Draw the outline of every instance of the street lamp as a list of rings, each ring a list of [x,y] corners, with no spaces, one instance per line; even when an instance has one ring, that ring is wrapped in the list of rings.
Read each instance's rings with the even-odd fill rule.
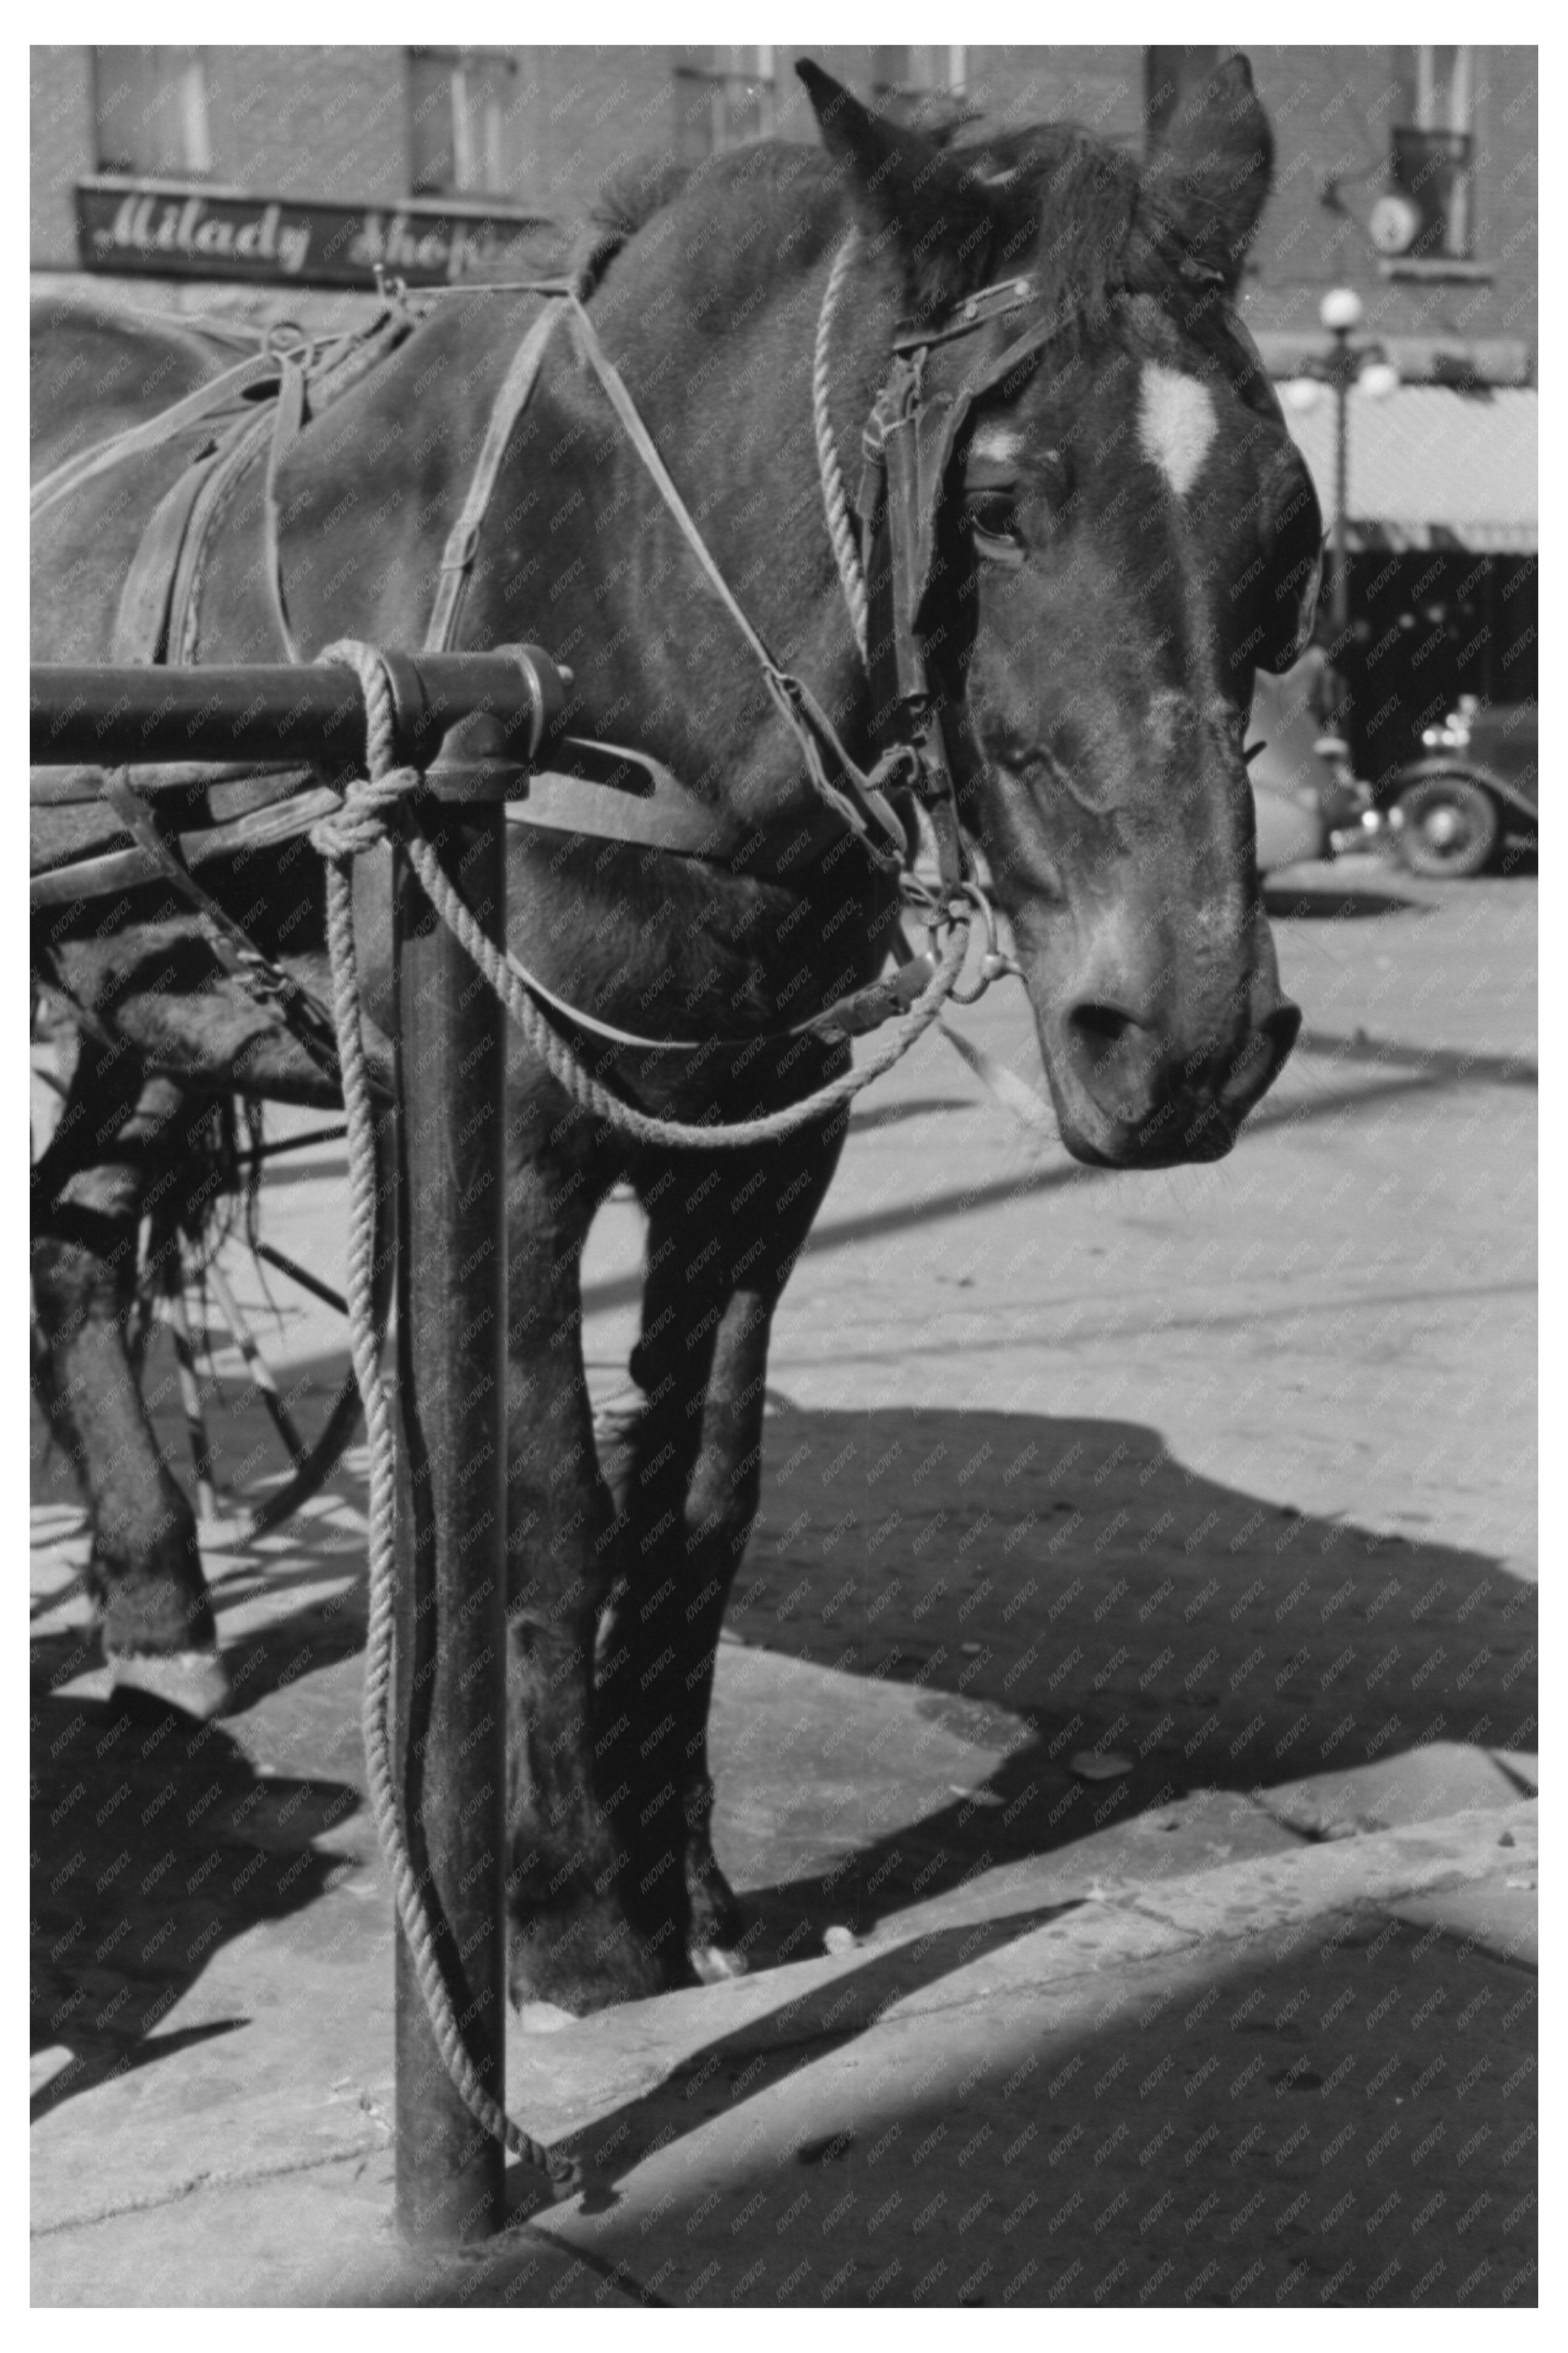
[[[1399,386],[1398,373],[1375,344],[1352,347],[1352,339],[1363,322],[1363,306],[1353,288],[1334,287],[1322,298],[1319,312],[1321,326],[1333,339],[1331,355],[1287,389],[1294,396],[1291,405],[1303,413],[1316,401],[1319,384],[1328,384],[1335,398],[1334,499],[1331,523],[1332,576],[1330,610],[1331,636],[1329,675],[1325,681],[1326,716],[1342,733],[1346,714],[1340,662],[1350,634],[1350,569],[1348,534],[1348,403],[1352,385],[1357,383],[1371,398],[1384,399]]]
[[[1355,370],[1350,349],[1350,337],[1362,323],[1364,309],[1352,288],[1331,289],[1320,305],[1320,322],[1335,339],[1328,376],[1335,395],[1335,483],[1332,524],[1333,575],[1331,608],[1333,659],[1336,664],[1349,628],[1348,489],[1348,396]]]

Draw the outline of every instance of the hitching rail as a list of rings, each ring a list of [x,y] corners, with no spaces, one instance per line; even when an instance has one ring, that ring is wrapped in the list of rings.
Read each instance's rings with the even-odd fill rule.
[[[363,771],[366,751],[364,696],[355,671],[339,664],[198,668],[35,665],[30,675],[31,761],[39,766],[89,763],[117,765],[208,760],[295,761]],[[522,767],[533,755],[571,679],[537,649],[525,647],[479,653],[386,657],[396,702],[400,760],[428,769],[445,733],[466,720],[486,718],[491,755]]]
[[[836,1113],[916,1043],[958,986],[971,925],[970,892],[943,912],[949,940],[925,985],[868,1060],[783,1109],[729,1124],[658,1120],[600,1084],[542,1014],[506,951],[504,801],[520,795],[571,680],[536,647],[417,658],[342,640],[310,667],[150,669],[34,667],[31,683],[32,761],[38,766],[282,758],[319,765],[344,779],[342,810],[310,828],[328,866],[328,932],[350,1148],[349,1302],[356,1375],[366,1409],[371,1457],[370,1608],[364,1716],[371,1800],[396,1895],[396,2209],[404,2233],[426,2245],[484,2238],[504,2226],[504,2150],[572,2185],[576,2164],[537,2145],[504,2113],[505,1345],[504,1016],[508,1012],[578,1106],[626,1133],[667,1145],[740,1148]],[[389,836],[395,846],[398,1064],[433,1074],[416,1117],[398,1094],[398,1367],[394,1416],[379,1381],[368,1263],[374,1245],[374,1108],[363,1053],[349,874],[354,856]]]
[[[489,2100],[504,2101],[505,1465],[503,1125],[504,1013],[491,989],[473,987],[471,966],[400,850],[396,895],[398,1063],[425,1071],[417,1110],[399,1117],[396,1431],[399,1461],[392,1763],[409,1843],[472,2067]],[[281,757],[363,774],[367,754],[366,696],[353,667],[321,666],[265,669],[34,668],[31,679],[31,761],[39,765]],[[435,799],[423,818],[424,839],[497,937],[505,939],[504,800],[524,790],[526,769],[565,692],[562,674],[534,649],[389,659],[399,759],[424,771]],[[396,1943],[396,2207],[405,2234],[430,2246],[484,2237],[504,2227],[504,2149],[453,2087],[423,1999],[415,1957],[400,1918]]]

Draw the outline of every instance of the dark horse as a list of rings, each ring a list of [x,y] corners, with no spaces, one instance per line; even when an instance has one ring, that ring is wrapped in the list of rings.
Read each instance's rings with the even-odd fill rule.
[[[899,322],[929,323],[928,385],[952,386],[976,351],[939,332],[973,292],[1026,271],[1053,331],[967,417],[937,490],[932,586],[921,623],[963,818],[1013,929],[1063,1139],[1082,1161],[1142,1169],[1220,1155],[1290,1050],[1300,1017],[1282,998],[1257,877],[1243,737],[1255,666],[1285,667],[1310,615],[1321,533],[1310,486],[1230,300],[1269,184],[1272,140],[1244,60],[1233,60],[1145,166],[1072,127],[1047,124],[944,145],[878,117],[806,67],[826,153],[775,142],[618,186],[598,217],[590,314],[736,598],[866,765],[876,752],[872,708],[826,523],[811,395],[815,341],[830,269],[852,226],[861,238],[828,333],[830,433],[849,489]],[[510,1910],[512,1991],[584,2010],[687,1979],[690,1954],[734,1943],[737,1905],[711,1852],[706,1728],[719,1626],[757,1506],[769,1324],[837,1164],[842,1119],[743,1153],[635,1148],[573,1106],[514,1035],[509,1070]],[[732,1118],[797,1099],[843,1065],[845,1047],[777,1034],[880,968],[894,887],[824,815],[750,656],[579,355],[559,340],[509,448],[483,530],[461,642],[538,641],[575,670],[574,726],[653,754],[735,828],[807,842],[789,875],[517,826],[508,867],[512,946],[561,997],[637,1035],[720,1040],[710,1052],[620,1055],[608,1075],[656,1113]],[[71,1003],[83,1041],[71,1101],[41,1171],[33,1255],[48,1409],[87,1485],[104,1649],[124,1669],[193,1654],[220,1673],[191,1514],[157,1455],[122,1344],[136,1222],[205,1094],[329,1101],[319,1069],[217,966],[188,909],[149,889],[40,924],[38,969]],[[286,608],[306,658],[339,636],[416,647],[498,387],[539,299],[505,290],[441,301],[392,355],[305,427],[277,482]],[[102,659],[144,516],[184,462],[165,451],[105,476],[44,533],[33,618],[36,659]],[[600,1471],[581,1356],[580,1252],[598,1205],[626,1178],[649,1218],[642,1330],[630,1366],[644,1404],[615,1493]],[[37,403],[51,456],[94,400],[121,422],[155,369],[174,398],[216,364],[188,332],[98,323],[47,336]],[[318,861],[298,842],[207,884],[304,985],[323,988]],[[200,659],[281,658],[250,495],[213,537],[199,595]],[[998,317],[980,340],[996,356],[1021,322]]]

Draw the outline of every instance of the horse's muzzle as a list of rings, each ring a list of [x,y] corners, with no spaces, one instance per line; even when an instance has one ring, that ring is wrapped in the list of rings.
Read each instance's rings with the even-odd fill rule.
[[[1047,1061],[1063,1139],[1075,1157],[1093,1166],[1143,1170],[1218,1160],[1232,1150],[1243,1120],[1276,1079],[1296,1041],[1302,1018],[1299,1007],[1277,997],[1269,1011],[1249,1026],[1241,1041],[1178,1057],[1153,1030],[1102,1005],[1079,1005],[1068,1014]]]

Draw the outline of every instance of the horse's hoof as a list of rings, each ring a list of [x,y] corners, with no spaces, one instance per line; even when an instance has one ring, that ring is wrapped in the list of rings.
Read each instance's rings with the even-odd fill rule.
[[[197,1720],[207,1720],[226,1713],[232,1701],[234,1689],[220,1654],[205,1650],[184,1650],[170,1653],[136,1652],[110,1656],[112,1689],[117,1693],[137,1693],[176,1708]]]
[[[703,1983],[711,1984],[742,1977],[749,1973],[749,1963],[744,1953],[713,1945],[689,1947],[689,1958],[697,1976]]]
[[[563,1925],[539,1914],[524,1922],[513,1921],[509,1942],[509,1991],[511,2004],[528,2031],[550,2032],[568,2021],[626,2001],[646,1999],[667,1989],[669,1973],[611,1904],[595,1900],[578,1907]],[[550,2013],[550,2022],[531,2021],[530,2013]]]
[[[558,2032],[578,2022],[571,2011],[552,2001],[541,2000],[531,2000],[522,2003],[517,2013],[519,2025],[522,2032],[531,2034],[547,2034]]]

